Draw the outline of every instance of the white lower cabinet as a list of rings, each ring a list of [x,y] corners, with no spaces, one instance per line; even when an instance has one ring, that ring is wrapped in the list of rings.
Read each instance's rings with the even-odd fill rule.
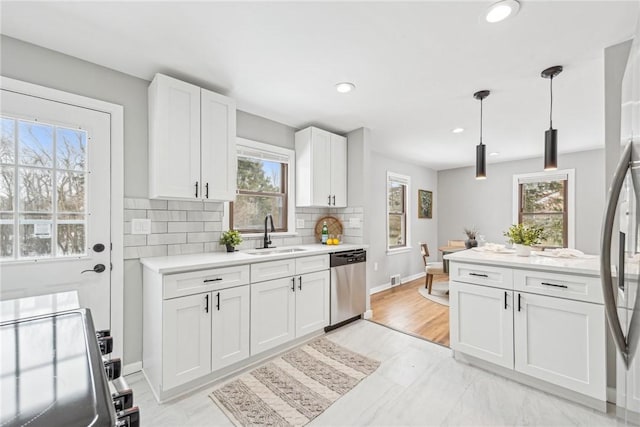
[[[185,383],[205,375],[211,372],[211,309],[210,293],[187,296],[163,301],[162,368],[162,388],[168,389]]]
[[[490,287],[453,282],[450,288],[450,342],[453,349],[482,359],[507,368],[513,368],[514,364],[513,359],[513,313],[512,308],[513,292]]]
[[[320,330],[329,324],[329,308],[330,274],[328,270],[252,284],[251,297],[251,355],[254,355],[308,334]]]
[[[454,350],[521,373],[602,401],[606,401],[606,355],[604,306],[598,304],[452,281],[450,285],[450,326],[451,346]]]
[[[287,277],[259,283],[252,284],[251,295],[251,354],[253,355],[277,346],[295,338],[295,277]]]
[[[514,330],[515,370],[549,382],[602,400],[606,399],[606,364],[605,323],[604,307],[600,305],[526,293],[516,293],[521,300],[514,312]]]
[[[249,334],[250,324],[250,291],[249,286],[241,286],[212,293],[212,323],[211,354],[212,372],[220,369],[249,357],[250,349]]]

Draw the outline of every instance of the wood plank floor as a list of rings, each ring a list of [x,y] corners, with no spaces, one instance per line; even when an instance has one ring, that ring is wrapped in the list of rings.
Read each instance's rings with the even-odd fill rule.
[[[449,347],[449,307],[436,303],[421,296],[418,292],[418,288],[424,287],[425,278],[421,278],[375,294],[371,295],[371,307],[373,314],[372,321],[405,332],[415,335],[445,346]],[[447,275],[434,276],[434,283],[449,280]]]

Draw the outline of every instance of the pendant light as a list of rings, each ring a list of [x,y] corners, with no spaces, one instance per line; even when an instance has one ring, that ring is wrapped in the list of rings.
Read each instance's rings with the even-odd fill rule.
[[[490,95],[490,90],[481,90],[473,94],[474,98],[480,100],[480,141],[476,148],[476,179],[479,180],[486,179],[486,145],[484,145],[482,140],[483,122],[483,100]]]
[[[544,166],[545,171],[553,170],[557,169],[557,130],[553,128],[552,120],[553,102],[553,78],[560,74],[563,70],[563,66],[554,66],[541,71],[541,77],[550,79],[550,128],[545,133],[545,143]]]

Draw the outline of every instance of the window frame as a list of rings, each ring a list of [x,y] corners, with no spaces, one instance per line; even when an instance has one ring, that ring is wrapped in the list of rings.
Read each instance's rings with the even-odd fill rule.
[[[565,189],[565,199],[564,201],[566,212],[563,218],[564,229],[563,231],[565,243],[567,248],[575,248],[575,169],[561,170],[513,175],[513,208],[512,219],[514,224],[519,224],[521,219],[520,203],[521,199],[521,184],[524,182],[541,182],[555,180],[566,180]]]
[[[385,199],[386,207],[386,228],[385,232],[386,236],[387,254],[405,253],[411,250],[410,240],[411,232],[411,201],[409,196],[411,192],[411,188],[410,183],[411,177],[393,172],[387,170],[386,185],[386,195]],[[391,245],[389,239],[389,229],[390,223],[389,218],[391,214],[389,207],[389,190],[391,182],[401,184],[405,187],[404,196],[404,210],[403,214],[405,218],[405,226],[404,245]]]
[[[285,163],[286,180],[283,189],[286,196],[284,201],[286,208],[284,211],[284,218],[286,226],[286,230],[276,228],[276,232],[270,233],[273,236],[279,236],[296,235],[295,194],[295,151],[291,149],[286,148],[253,140],[237,137],[236,140],[236,150],[239,151],[243,147],[252,150],[263,152],[267,154],[271,153],[280,156],[284,156],[288,159]],[[224,204],[223,222],[228,230],[231,228],[233,215],[232,206],[233,201]],[[264,232],[246,231],[239,230],[244,238],[249,238],[262,236]],[[259,194],[261,193],[249,192],[246,194]],[[240,190],[236,189],[236,194],[240,194]]]

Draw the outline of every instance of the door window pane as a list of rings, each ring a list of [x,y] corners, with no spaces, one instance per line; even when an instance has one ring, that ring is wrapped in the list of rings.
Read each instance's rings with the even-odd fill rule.
[[[52,247],[52,241],[53,223],[51,215],[34,214],[20,215],[20,256],[32,258],[50,256]]]
[[[86,239],[86,224],[84,215],[59,215],[57,223],[57,256],[83,255],[85,253]]]
[[[24,165],[44,167],[52,167],[53,163],[53,126],[30,122],[20,121],[18,134],[19,136],[19,160],[20,164]]]
[[[76,212],[80,213],[85,211],[85,173],[65,172],[58,172],[57,177],[57,196],[58,212]]]
[[[20,210],[23,212],[51,212],[52,206],[52,171],[47,169],[25,168],[20,168]]]
[[[10,214],[0,214],[0,258],[12,258],[14,255],[14,216]]]
[[[14,199],[15,177],[15,171],[14,167],[8,167],[4,166],[0,168],[0,211],[13,211],[14,207],[13,203]]]
[[[11,164],[15,163],[15,120],[3,118],[0,121],[0,163],[4,163]]]
[[[86,145],[87,137],[86,132],[77,130],[62,128],[56,128],[56,162],[59,169],[84,171],[86,162]]]

